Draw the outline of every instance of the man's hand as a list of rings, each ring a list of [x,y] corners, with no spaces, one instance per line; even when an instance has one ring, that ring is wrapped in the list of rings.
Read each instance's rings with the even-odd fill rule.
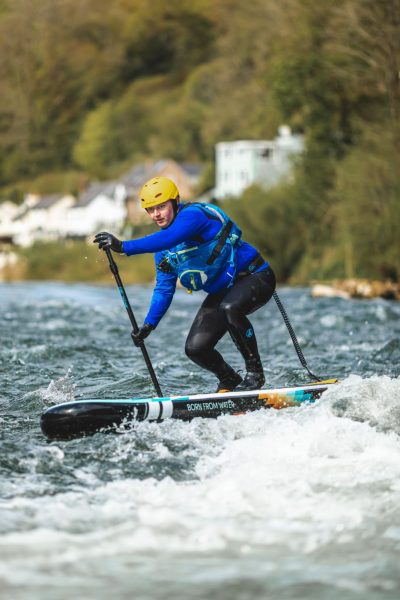
[[[140,347],[141,343],[146,338],[150,335],[151,331],[155,328],[153,326],[147,323],[144,323],[138,330],[135,334],[132,330],[131,336],[135,346]]]
[[[109,249],[117,253],[123,253],[122,242],[112,234],[107,232],[99,232],[95,237],[93,242],[98,244],[100,249],[104,250]]]

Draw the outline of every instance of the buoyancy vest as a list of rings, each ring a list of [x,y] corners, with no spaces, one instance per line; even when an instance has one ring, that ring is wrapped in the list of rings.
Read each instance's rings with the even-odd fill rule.
[[[221,228],[211,240],[198,243],[192,242],[183,242],[171,250],[165,251],[163,258],[157,266],[161,271],[176,273],[181,283],[189,292],[203,290],[209,293],[215,293],[223,289],[232,286],[235,280],[236,272],[236,250],[240,243],[241,231],[233,221],[217,206],[200,203],[193,203],[182,207],[181,211],[190,206],[195,206],[199,208],[210,218],[221,222]]]

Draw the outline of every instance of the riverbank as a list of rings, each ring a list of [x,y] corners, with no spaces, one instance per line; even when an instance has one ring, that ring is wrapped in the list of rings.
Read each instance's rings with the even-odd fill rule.
[[[328,284],[324,283],[316,283],[312,285],[311,292],[312,297],[338,297],[346,299],[355,298],[363,299],[382,298],[389,300],[400,300],[400,283],[389,281],[384,281],[363,279],[351,278],[352,279],[336,280]]]
[[[81,241],[68,241],[63,243],[57,242],[40,243],[25,249],[21,248],[0,252],[0,282],[45,281],[58,281],[74,283],[110,283],[112,279],[107,260],[103,252],[99,251],[95,245],[91,245]],[[400,300],[400,283],[389,281],[370,280],[358,278],[348,278],[339,280],[314,282],[302,281],[302,285],[311,286],[311,297],[370,298],[382,298],[390,300]],[[155,276],[153,255],[139,255],[131,258],[121,255],[117,259],[120,272],[124,282],[128,284],[153,283]],[[289,283],[280,281],[281,285]]]
[[[82,241],[69,241],[64,243],[54,242],[39,243],[27,248],[20,248],[1,253],[3,258],[0,262],[0,281],[5,282],[32,281],[60,281],[64,282],[109,283],[112,277],[109,268],[108,262],[103,252],[98,250],[97,246],[88,244]],[[121,276],[126,284],[147,283],[154,281],[154,261],[152,255],[141,255],[130,259],[123,254],[118,259],[118,264]]]

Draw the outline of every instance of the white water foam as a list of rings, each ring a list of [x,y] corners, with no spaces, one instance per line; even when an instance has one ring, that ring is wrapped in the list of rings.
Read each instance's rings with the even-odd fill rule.
[[[18,585],[27,578],[41,585],[49,582],[49,572],[56,570],[59,578],[67,580],[71,566],[91,576],[100,562],[106,573],[108,561],[114,566],[118,557],[121,578],[129,577],[132,556],[143,556],[156,570],[159,562],[174,558],[186,564],[203,556],[250,560],[279,580],[281,569],[298,581],[303,567],[307,562],[307,577],[338,589],[350,591],[372,598],[374,593],[396,590],[400,583],[399,573],[389,567],[391,558],[400,548],[400,440],[398,436],[400,380],[377,376],[366,380],[352,376],[331,390],[314,406],[257,412],[238,417],[227,416],[214,420],[196,420],[190,423],[166,422],[159,426],[143,423],[130,435],[104,439],[102,450],[107,453],[107,443],[118,453],[107,457],[116,464],[126,459],[142,460],[134,445],[138,438],[147,439],[150,432],[155,460],[170,457],[169,444],[175,442],[189,446],[183,451],[201,456],[195,468],[196,479],[182,482],[166,477],[162,479],[117,478],[106,483],[97,479],[89,466],[75,471],[75,491],[33,498],[17,497],[2,505],[3,517],[13,515],[21,530],[10,529],[0,540],[1,578],[10,586]],[[55,445],[46,458],[60,464],[69,448]],[[342,575],[340,581],[335,574],[338,569]],[[385,560],[378,559],[382,551]]]

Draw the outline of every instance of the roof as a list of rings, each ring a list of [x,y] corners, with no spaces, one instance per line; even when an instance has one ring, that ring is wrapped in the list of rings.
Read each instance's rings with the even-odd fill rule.
[[[55,205],[59,200],[64,197],[64,194],[56,194],[52,195],[49,195],[41,197],[39,201],[35,204],[32,206],[30,210],[42,209],[46,209],[51,207]]]
[[[196,163],[179,163],[180,167],[191,177],[199,177],[204,168],[203,165]]]
[[[159,175],[169,164],[174,163],[176,167],[185,173],[189,178],[194,179],[199,178],[202,170],[203,166],[199,164],[185,163],[177,163],[171,159],[163,159],[153,162],[151,161],[145,162],[135,166],[123,176],[121,177],[120,181],[132,190],[137,190],[142,187],[144,183],[150,179]]]
[[[215,145],[217,150],[244,149],[256,149],[258,150],[266,148],[271,148],[275,146],[276,141],[266,140],[235,140],[233,141],[227,141],[219,142]]]
[[[127,186],[133,188],[139,188],[149,179],[158,175],[162,169],[166,166],[167,162],[166,160],[161,160],[154,162],[146,162],[135,166],[119,180]]]
[[[91,202],[101,194],[105,195],[111,198],[114,196],[116,187],[118,184],[114,180],[109,182],[97,182],[91,183],[87,190],[80,195],[76,203],[73,208],[76,208],[88,206]]]

